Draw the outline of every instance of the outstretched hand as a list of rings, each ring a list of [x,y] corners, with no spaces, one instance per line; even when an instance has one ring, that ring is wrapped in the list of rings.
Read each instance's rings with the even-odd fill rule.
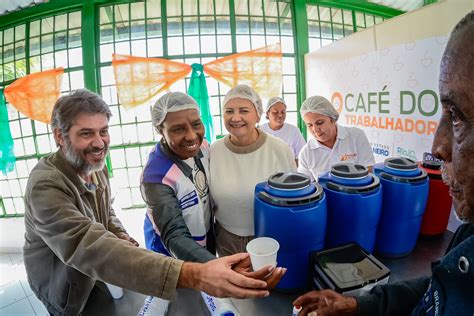
[[[233,270],[247,277],[256,279],[263,280],[267,283],[267,290],[270,290],[274,288],[285,274],[287,270],[286,268],[278,267],[277,268],[269,266],[264,267],[257,271],[253,271],[250,259],[249,256],[239,262],[232,267]]]
[[[334,315],[349,316],[353,316],[357,315],[357,302],[354,297],[348,297],[340,294],[332,290],[323,290],[319,291],[311,291],[297,298],[293,303],[294,306],[302,306],[302,311],[298,314],[301,316],[311,315],[324,316]]]
[[[178,287],[185,287],[203,291],[213,296],[220,297],[248,298],[263,297],[268,296],[269,292],[265,289],[268,287],[267,282],[257,279],[251,278],[232,270],[232,267],[241,261],[246,259],[249,255],[245,253],[241,253],[216,259],[203,264],[185,262],[182,267],[178,282]]]

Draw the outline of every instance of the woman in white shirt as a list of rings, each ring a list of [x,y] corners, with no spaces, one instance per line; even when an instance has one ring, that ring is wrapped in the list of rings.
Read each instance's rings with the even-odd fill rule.
[[[263,112],[261,97],[251,88],[245,85],[238,85],[230,90],[225,96],[223,104],[223,117],[225,126],[229,134],[213,143],[210,152],[210,191],[216,206],[216,246],[219,257],[245,251],[246,244],[254,237],[254,192],[256,184],[267,180],[270,175],[279,172],[295,171],[296,167],[293,154],[288,146],[283,141],[264,132],[256,127]]]
[[[320,173],[330,170],[332,165],[343,162],[357,163],[371,168],[375,163],[372,149],[365,134],[361,129],[354,127],[345,127],[336,123],[338,119],[339,114],[330,102],[322,96],[314,96],[305,100],[301,106],[300,113],[309,131],[314,138],[309,140],[299,154],[299,162],[298,171],[309,176],[314,180],[317,180]]]
[[[285,123],[287,106],[283,98],[274,97],[268,100],[266,111],[266,118],[270,121],[260,127],[262,130],[276,137],[281,139],[289,145],[294,155],[297,164],[298,155],[302,148],[306,143],[305,139],[297,127],[289,123]]]

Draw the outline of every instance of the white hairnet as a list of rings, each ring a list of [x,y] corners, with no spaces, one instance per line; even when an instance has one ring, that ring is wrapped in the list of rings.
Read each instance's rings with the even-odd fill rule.
[[[279,97],[273,97],[268,100],[268,101],[265,112],[268,112],[271,108],[271,107],[277,103],[282,103],[285,107],[286,108],[287,106],[284,99]]]
[[[300,109],[300,114],[302,118],[308,113],[315,113],[327,116],[332,118],[336,121],[338,120],[339,114],[333,106],[330,101],[325,98],[321,96],[313,96],[306,99],[303,103]]]
[[[225,96],[223,103],[223,108],[231,100],[235,98],[240,98],[248,100],[253,104],[259,117],[263,114],[263,108],[262,101],[260,97],[257,92],[250,87],[246,85],[237,85],[228,91],[228,92]]]
[[[152,109],[152,124],[156,127],[162,124],[166,117],[168,113],[172,112],[176,112],[189,109],[196,109],[199,113],[199,107],[195,100],[191,97],[184,93],[180,92],[169,92],[158,99],[154,105]]]

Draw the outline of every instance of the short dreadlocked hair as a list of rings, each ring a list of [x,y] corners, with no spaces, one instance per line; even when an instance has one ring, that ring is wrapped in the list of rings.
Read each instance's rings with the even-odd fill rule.
[[[457,23],[452,32],[452,34],[453,34],[466,27],[466,26],[470,26],[473,22],[474,24],[474,10],[473,10],[465,16]]]

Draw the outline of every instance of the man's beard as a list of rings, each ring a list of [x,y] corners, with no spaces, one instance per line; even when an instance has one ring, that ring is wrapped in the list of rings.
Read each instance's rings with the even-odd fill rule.
[[[441,170],[442,179],[445,184],[450,187],[450,194],[453,199],[453,205],[457,216],[459,220],[467,222],[474,222],[473,214],[467,204],[464,194],[463,188],[451,175],[453,172],[452,165],[447,166],[445,163],[442,163]]]
[[[73,167],[78,173],[82,173],[88,175],[93,172],[102,170],[105,166],[105,159],[97,163],[89,164],[81,155],[80,151],[74,149],[67,136],[65,139],[66,146],[65,151],[65,158]],[[103,148],[93,147],[87,147],[84,151],[83,149],[84,156],[91,153],[102,151],[106,154],[108,150],[108,145],[105,143]]]

